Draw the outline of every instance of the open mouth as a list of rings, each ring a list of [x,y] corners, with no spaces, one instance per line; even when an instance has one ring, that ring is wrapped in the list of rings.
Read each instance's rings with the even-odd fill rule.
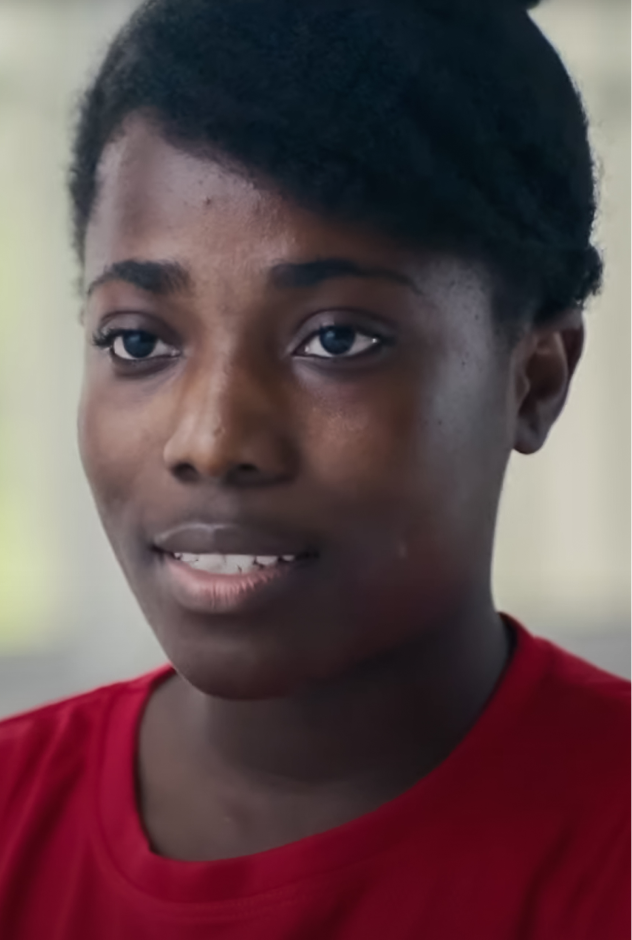
[[[277,597],[292,584],[296,588],[295,578],[318,556],[312,553],[270,555],[175,552],[161,552],[165,564],[160,569],[164,574],[169,591],[180,606],[193,611],[206,614],[246,613]]]
[[[230,576],[246,575],[281,566],[290,565],[314,557],[312,554],[305,552],[294,555],[290,554],[277,556],[269,555],[256,555],[209,553],[202,554],[184,553],[173,553],[172,557],[183,564],[195,570],[217,575]]]
[[[203,614],[224,613],[244,613],[258,609],[304,590],[307,571],[320,556],[302,536],[272,531],[250,526],[215,523],[204,520],[193,520],[181,524],[154,537],[152,548],[158,561],[157,573],[166,592],[183,608]]]

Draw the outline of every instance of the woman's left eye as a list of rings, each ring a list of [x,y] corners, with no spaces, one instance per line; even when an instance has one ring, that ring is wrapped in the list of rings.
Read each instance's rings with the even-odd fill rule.
[[[382,340],[377,336],[369,334],[350,326],[333,326],[322,327],[305,341],[298,350],[299,354],[306,357],[319,358],[353,358],[382,345]]]

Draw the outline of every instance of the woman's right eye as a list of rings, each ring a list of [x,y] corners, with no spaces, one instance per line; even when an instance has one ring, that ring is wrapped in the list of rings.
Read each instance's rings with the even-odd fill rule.
[[[107,348],[114,359],[137,362],[163,358],[171,358],[178,353],[173,347],[161,340],[153,333],[143,330],[120,329],[110,331],[95,338],[95,344],[101,348]]]

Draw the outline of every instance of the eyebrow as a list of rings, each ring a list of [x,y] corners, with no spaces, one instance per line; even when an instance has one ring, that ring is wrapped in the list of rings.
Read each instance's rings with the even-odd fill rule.
[[[88,297],[99,287],[107,283],[115,281],[122,281],[158,296],[166,296],[176,293],[190,290],[192,286],[192,279],[186,268],[178,262],[166,261],[144,261],[129,259],[108,266],[88,287],[86,293]]]
[[[269,280],[276,288],[302,288],[315,286],[327,280],[341,277],[378,278],[384,279],[412,288],[415,293],[419,293],[419,289],[413,279],[400,272],[379,266],[365,266],[344,257],[329,257],[308,262],[298,263],[283,263],[275,265],[269,272]]]
[[[306,262],[286,262],[275,264],[268,272],[268,282],[277,289],[296,289],[314,287],[328,280],[345,277],[378,278],[406,286],[419,294],[419,288],[412,278],[400,272],[380,266],[366,266],[344,257],[329,257]],[[178,262],[166,261],[144,261],[129,259],[108,266],[88,287],[86,292],[87,298],[100,286],[113,281],[122,281],[158,296],[166,296],[192,289],[192,277],[186,268]]]

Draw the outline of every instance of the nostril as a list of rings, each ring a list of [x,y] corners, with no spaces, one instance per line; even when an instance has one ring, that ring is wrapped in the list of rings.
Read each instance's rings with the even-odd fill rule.
[[[192,482],[197,479],[199,475],[195,467],[188,463],[183,462],[174,467],[172,472],[176,478],[182,482]]]
[[[237,484],[250,485],[248,484],[262,482],[265,478],[265,474],[260,467],[250,463],[237,463],[226,475],[227,481]]]
[[[172,474],[182,483],[194,483],[206,476],[232,484],[259,482],[265,478],[265,474],[256,464],[246,463],[235,463],[220,474],[201,472],[194,464],[183,461],[172,468]]]

